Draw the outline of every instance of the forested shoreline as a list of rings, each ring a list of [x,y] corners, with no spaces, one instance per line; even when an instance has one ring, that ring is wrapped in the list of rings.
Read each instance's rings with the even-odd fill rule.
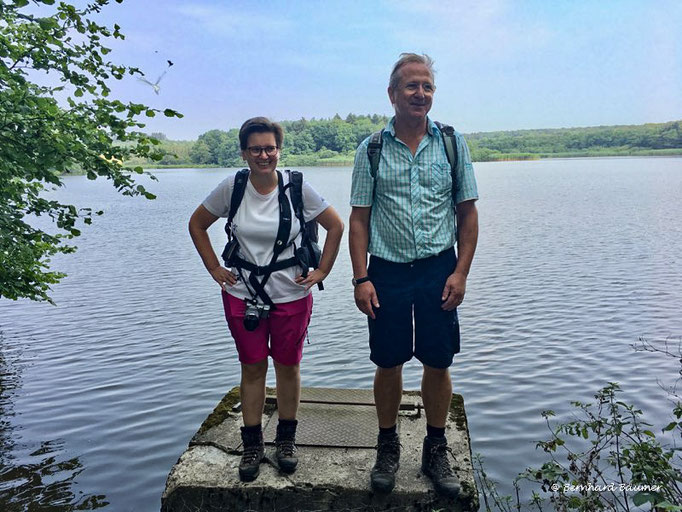
[[[527,160],[545,158],[563,158],[568,157],[682,155],[682,120],[663,123],[652,123],[640,125],[627,125],[464,133],[474,161]],[[384,127],[389,118],[384,115],[349,115],[344,119],[337,115],[330,119],[305,119],[281,122],[285,132],[285,141],[280,160],[283,166],[319,166],[352,165],[356,146],[371,133]],[[238,128],[227,130],[214,129],[200,135],[196,141],[168,141],[163,133],[154,133],[150,135],[160,140],[160,147],[168,153],[158,162],[131,159],[127,164],[151,167],[238,167],[243,165],[239,149]]]

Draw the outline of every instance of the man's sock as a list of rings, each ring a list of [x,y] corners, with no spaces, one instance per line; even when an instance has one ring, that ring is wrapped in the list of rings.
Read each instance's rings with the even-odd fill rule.
[[[432,425],[427,424],[427,436],[433,438],[444,438],[445,436],[445,427],[440,428],[431,426]]]
[[[391,436],[396,434],[397,432],[397,424],[396,424],[391,427],[385,428],[379,428],[379,435],[382,437]]]

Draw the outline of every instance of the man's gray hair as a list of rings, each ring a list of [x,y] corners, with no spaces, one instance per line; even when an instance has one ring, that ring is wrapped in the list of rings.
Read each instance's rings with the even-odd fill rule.
[[[405,65],[409,63],[417,63],[425,65],[429,70],[433,79],[435,74],[433,66],[434,62],[432,58],[426,54],[421,55],[413,53],[401,53],[399,59],[395,64],[391,73],[389,83],[389,88],[394,90],[398,87],[400,79],[399,70]]]

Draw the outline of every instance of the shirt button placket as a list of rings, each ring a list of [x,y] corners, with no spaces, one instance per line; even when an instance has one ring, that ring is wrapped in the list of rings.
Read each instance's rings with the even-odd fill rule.
[[[411,197],[412,219],[415,247],[415,259],[419,259],[424,246],[424,240],[425,232],[421,229],[422,223],[422,217],[423,213],[420,206],[421,194],[421,190],[419,180],[419,168],[414,158],[411,163],[410,172],[410,187]]]

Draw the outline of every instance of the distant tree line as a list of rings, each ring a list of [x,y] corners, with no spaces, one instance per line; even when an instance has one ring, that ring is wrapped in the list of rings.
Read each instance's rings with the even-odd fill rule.
[[[682,121],[664,123],[624,126],[605,126],[581,128],[547,129],[474,133],[465,134],[474,161],[483,161],[574,156],[596,156],[642,154],[682,154]],[[390,118],[378,115],[349,115],[343,120],[338,114],[330,119],[304,119],[280,122],[286,132],[281,157],[282,165],[295,166],[318,165],[352,165],[354,153],[359,143],[372,133],[384,127]],[[197,141],[168,141],[163,133],[153,133],[153,137],[161,140],[161,147],[168,152],[158,164],[163,165],[240,167],[244,165],[240,152],[237,127],[227,131],[215,129],[200,135]]]
[[[621,126],[604,126],[580,128],[526,130],[516,131],[476,133],[467,134],[466,137],[475,161],[496,160],[505,155],[534,155],[538,157],[592,155],[607,154],[640,154],[665,150],[675,150],[682,154],[682,131],[681,120],[667,123]]]
[[[354,152],[360,142],[370,134],[384,127],[388,121],[387,116],[371,115],[357,115],[349,114],[344,120],[337,114],[331,119],[318,119],[290,121],[280,122],[286,134],[281,156],[282,161],[292,165],[314,165],[318,160],[329,159]],[[238,138],[238,129],[234,128],[228,131],[214,129],[201,135],[189,152],[191,162],[197,164],[211,164],[229,167],[243,165]]]

